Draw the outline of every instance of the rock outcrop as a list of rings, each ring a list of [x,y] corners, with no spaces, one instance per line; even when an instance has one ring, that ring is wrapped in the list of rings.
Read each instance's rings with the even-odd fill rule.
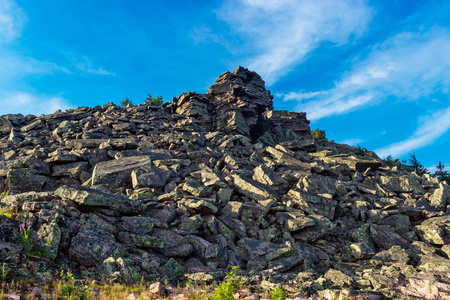
[[[0,200],[0,262],[10,270],[7,277],[34,278],[41,283],[59,274],[61,267],[70,268],[77,276],[130,283],[140,280],[182,282],[188,278],[221,278],[225,269],[238,265],[246,276],[263,278],[265,283],[278,282],[288,291],[322,295],[329,289],[345,289],[357,294],[371,293],[391,297],[405,292],[417,297],[405,277],[405,270],[419,287],[421,274],[432,274],[435,283],[430,290],[440,297],[446,296],[442,286],[450,282],[450,189],[446,184],[427,174],[420,176],[398,167],[390,167],[373,153],[363,156],[353,147],[312,139],[306,114],[273,110],[272,96],[259,75],[239,66],[235,71],[222,74],[206,94],[184,93],[159,107],[148,105],[120,107],[110,103],[102,106],[77,108],[44,116],[13,114],[0,116],[0,189],[12,193]],[[29,229],[32,249],[26,249],[19,230],[23,223]],[[40,263],[41,268],[30,269],[29,259]]]

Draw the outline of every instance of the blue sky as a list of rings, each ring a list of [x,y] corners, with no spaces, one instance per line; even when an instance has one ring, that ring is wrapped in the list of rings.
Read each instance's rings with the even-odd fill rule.
[[[289,0],[196,1],[54,0],[0,0],[0,115],[10,113],[34,114],[51,113],[58,109],[100,105],[112,101],[117,104],[126,97],[137,104],[143,102],[148,93],[164,96],[165,102],[186,91],[206,92],[218,75],[241,65],[259,73],[274,96],[275,109],[307,112],[312,128],[324,129],[329,139],[375,150],[380,157],[390,155],[406,159],[415,148],[417,158],[427,167],[434,167],[440,160],[450,167],[450,1],[435,1]]]

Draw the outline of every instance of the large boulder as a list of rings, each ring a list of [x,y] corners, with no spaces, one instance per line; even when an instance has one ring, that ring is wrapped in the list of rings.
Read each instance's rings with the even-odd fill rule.
[[[62,199],[66,200],[70,200],[75,202],[83,206],[89,207],[93,207],[106,208],[115,210],[119,211],[123,213],[136,213],[142,211],[145,207],[144,205],[138,202],[133,201],[127,198],[114,194],[107,193],[86,187],[80,186],[61,186],[53,193]]]
[[[92,179],[92,185],[98,185],[103,184],[109,187],[116,187],[129,185],[132,183],[132,179],[131,175],[133,171],[142,168],[147,167],[147,168],[151,167],[151,160],[149,156],[134,156],[132,157],[122,158],[109,161],[99,162],[94,168]]]

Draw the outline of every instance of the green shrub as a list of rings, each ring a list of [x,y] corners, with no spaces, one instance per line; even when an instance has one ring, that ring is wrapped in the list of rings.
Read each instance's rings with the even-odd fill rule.
[[[323,130],[316,129],[312,131],[311,130],[311,134],[314,140],[326,140],[326,138],[325,131]]]
[[[241,284],[241,279],[237,277],[237,272],[240,268],[236,266],[234,266],[230,272],[226,273],[225,281],[221,282],[214,292],[213,293],[211,299],[214,300],[234,300],[234,295],[237,291]]]
[[[5,191],[1,193],[0,196],[0,201],[5,197],[9,195],[8,192]]]
[[[356,154],[362,156],[364,156],[368,154],[368,150],[365,148],[364,148],[359,145],[357,145],[357,150]]]
[[[285,300],[286,298],[285,294],[283,292],[281,287],[278,287],[276,288],[270,292],[269,296],[270,300]]]
[[[127,96],[125,99],[120,102],[122,103],[120,103],[122,107],[126,107],[130,105],[134,105],[133,104],[130,99],[129,100]]]
[[[147,97],[145,100],[145,104],[161,107],[163,103],[163,98],[162,96],[152,97],[151,93],[150,95],[149,93]]]

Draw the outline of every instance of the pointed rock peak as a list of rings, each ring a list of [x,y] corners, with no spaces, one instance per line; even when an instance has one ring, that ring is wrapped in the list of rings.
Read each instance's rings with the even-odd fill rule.
[[[229,102],[230,98],[237,99],[246,103],[256,105],[257,111],[273,110],[273,97],[265,87],[265,83],[259,75],[255,72],[239,66],[232,72],[226,72],[220,75],[216,80],[214,85],[210,86],[209,92],[207,94],[214,96],[218,100],[223,100],[225,97]]]

